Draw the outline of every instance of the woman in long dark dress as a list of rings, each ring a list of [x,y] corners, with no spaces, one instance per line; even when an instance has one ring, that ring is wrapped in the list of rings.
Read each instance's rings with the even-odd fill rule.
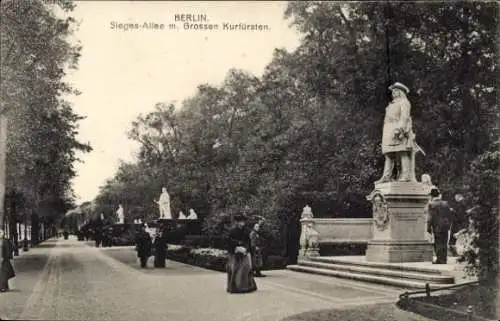
[[[228,244],[228,252],[229,254],[227,266],[227,292],[232,293],[249,293],[257,290],[257,286],[253,275],[251,259],[251,245],[249,233],[245,228],[244,218],[241,214],[235,217],[236,224],[230,229]]]
[[[154,263],[154,267],[157,268],[165,268],[165,264],[167,248],[167,244],[165,234],[163,230],[159,232],[159,234],[155,237],[154,244],[155,252]]]
[[[0,230],[1,252],[2,260],[0,268],[0,292],[4,292],[9,290],[9,280],[15,276],[15,272],[12,265],[10,261],[13,257],[12,248],[10,240],[4,237],[4,233],[3,230]]]

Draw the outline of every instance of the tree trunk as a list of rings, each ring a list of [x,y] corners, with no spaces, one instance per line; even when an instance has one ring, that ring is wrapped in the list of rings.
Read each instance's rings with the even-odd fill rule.
[[[37,214],[38,213],[33,212],[31,218],[31,242],[32,246],[37,245],[40,243],[40,238],[39,240],[40,235],[39,230],[40,226],[39,222],[39,218]]]
[[[14,255],[17,256],[19,255],[19,241],[18,236],[17,221],[17,217],[15,211],[14,213],[14,208],[11,208],[11,211],[9,219],[9,228],[10,234],[14,247]]]

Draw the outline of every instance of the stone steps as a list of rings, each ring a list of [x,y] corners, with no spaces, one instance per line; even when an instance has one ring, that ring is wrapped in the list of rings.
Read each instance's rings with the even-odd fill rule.
[[[361,266],[381,268],[389,270],[395,270],[412,272],[425,273],[431,274],[442,275],[444,271],[434,268],[422,267],[412,266],[402,263],[403,264],[388,263],[376,262],[356,261],[342,258],[338,257],[313,257],[309,260],[316,262],[321,262],[335,264],[339,264],[353,266]]]
[[[311,260],[300,260],[297,265],[288,265],[287,269],[295,271],[356,280],[365,282],[383,284],[408,289],[425,289],[427,282],[433,288],[439,288],[448,286],[455,283],[454,276],[444,275],[439,270],[423,269],[418,270],[414,267],[410,267],[406,270],[404,264],[397,268],[393,265],[384,266],[384,264],[373,264],[365,262],[349,262],[349,264],[331,263],[321,262],[318,257]]]

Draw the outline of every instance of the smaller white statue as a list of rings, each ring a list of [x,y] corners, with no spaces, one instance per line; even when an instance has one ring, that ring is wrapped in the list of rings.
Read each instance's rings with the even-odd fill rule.
[[[185,220],[187,218],[183,212],[184,211],[180,211],[179,214],[178,219],[183,220]]]
[[[187,219],[194,220],[198,219],[198,217],[195,211],[193,211],[195,210],[191,208],[189,211],[189,215],[188,215]]]
[[[313,217],[313,215],[311,207],[308,205],[306,205],[303,209],[301,217],[303,219],[312,219]]]
[[[117,223],[120,224],[124,224],[124,210],[122,205],[120,204],[117,211],[116,212],[118,220]]]
[[[101,213],[100,216],[100,220],[103,221],[104,221],[104,213]]]
[[[428,174],[422,174],[421,179],[421,183],[425,185],[428,195],[432,189],[437,189],[439,190],[437,186],[435,186],[432,182],[431,176]]]
[[[319,241],[318,243],[319,234],[314,228],[313,223],[309,223],[304,225],[300,237],[300,246],[302,255],[306,256],[311,255],[316,256],[319,250]]]

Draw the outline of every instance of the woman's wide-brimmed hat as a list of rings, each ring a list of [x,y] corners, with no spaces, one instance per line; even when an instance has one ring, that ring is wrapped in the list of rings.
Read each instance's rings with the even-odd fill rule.
[[[409,88],[403,84],[398,82],[395,82],[393,85],[389,86],[389,90],[398,89],[403,90],[407,95],[410,91]]]

